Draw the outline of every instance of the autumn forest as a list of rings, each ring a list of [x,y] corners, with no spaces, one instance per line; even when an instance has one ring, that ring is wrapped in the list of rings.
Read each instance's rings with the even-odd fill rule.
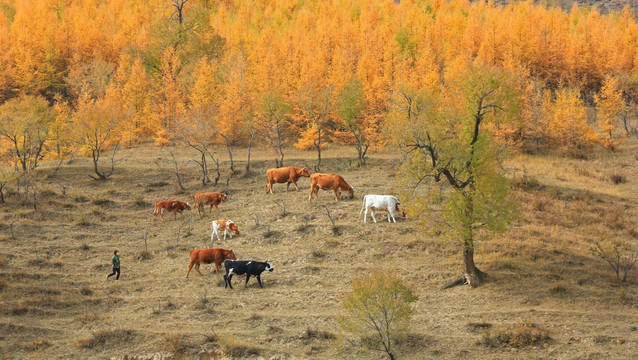
[[[36,166],[41,159],[61,159],[71,154],[94,155],[117,146],[133,147],[140,142],[153,142],[159,146],[182,142],[206,152],[207,143],[225,144],[232,159],[233,147],[266,144],[283,164],[285,144],[318,151],[318,162],[325,143],[352,144],[360,162],[365,161],[367,151],[385,147],[393,136],[387,130],[411,98],[425,92],[447,101],[446,108],[457,106],[453,98],[458,83],[478,68],[498,73],[515,95],[512,120],[489,129],[500,141],[538,151],[553,149],[573,154],[597,145],[611,150],[638,127],[633,120],[638,98],[638,26],[630,9],[602,14],[595,9],[573,6],[570,12],[525,0],[504,6],[486,2],[450,1],[299,1],[209,1],[45,0],[5,1],[0,2],[0,117],[1,151],[9,163],[25,169]]]

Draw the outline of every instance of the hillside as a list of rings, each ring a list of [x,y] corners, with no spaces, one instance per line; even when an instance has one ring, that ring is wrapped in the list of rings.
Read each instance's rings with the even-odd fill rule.
[[[152,161],[167,154],[167,150],[146,145],[124,151],[112,179],[102,182],[89,179],[90,159],[75,159],[54,174],[51,163],[37,169],[42,182],[38,210],[21,206],[12,183],[5,204],[0,205],[0,352],[5,359],[35,359],[136,358],[130,356],[157,353],[156,359],[264,358],[285,359],[314,358],[381,358],[381,354],[362,350],[336,325],[335,316],[341,313],[340,300],[353,278],[373,269],[394,269],[419,295],[409,337],[399,345],[400,359],[447,358],[515,359],[524,358],[634,358],[638,347],[638,283],[635,269],[626,285],[616,283],[610,267],[590,253],[591,242],[606,237],[635,238],[638,203],[635,159],[638,143],[630,139],[616,152],[591,153],[588,160],[542,155],[514,155],[506,165],[521,207],[519,219],[505,233],[477,247],[476,264],[489,275],[487,284],[474,290],[463,286],[441,291],[441,287],[462,270],[458,245],[426,234],[421,219],[402,218],[395,223],[362,224],[358,218],[363,193],[399,193],[395,171],[397,153],[374,153],[367,167],[356,167],[351,148],[332,146],[325,151],[324,171],[341,173],[356,190],[356,199],[335,202],[327,192],[321,192],[319,202],[307,203],[308,179],[301,179],[299,192],[284,193],[284,185],[275,186],[275,195],[265,195],[265,169],[273,165],[272,156],[262,150],[254,154],[254,175],[239,174],[229,179],[230,201],[221,205],[221,217],[233,219],[243,234],[218,245],[233,249],[241,259],[272,260],[275,271],[263,275],[264,290],[252,280],[246,290],[236,278],[234,290],[224,289],[222,275],[212,272],[212,265],[202,265],[203,278],[193,272],[185,279],[189,250],[210,245],[210,215],[167,216],[165,222],[152,219],[153,201],[172,198],[190,201],[195,192],[226,189],[226,173],[218,186],[202,188],[193,165],[184,165],[186,192],[177,195],[170,175],[160,173]],[[121,250],[122,276],[118,282],[105,280],[115,248]],[[313,153],[287,150],[287,165],[314,164]],[[551,338],[527,347],[525,336],[537,331]],[[499,334],[520,334],[510,347],[492,340]],[[188,161],[197,156],[186,148],[173,148],[179,160]],[[323,205],[327,206],[340,231],[334,235]],[[625,177],[626,182],[615,186],[609,179],[614,172]],[[240,150],[236,158],[245,159],[245,150]],[[229,166],[222,154],[222,168]],[[150,255],[145,252],[145,233]]]

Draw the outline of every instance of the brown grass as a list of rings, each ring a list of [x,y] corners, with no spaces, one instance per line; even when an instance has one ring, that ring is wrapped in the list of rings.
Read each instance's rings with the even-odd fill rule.
[[[40,338],[24,345],[24,348],[29,351],[34,351],[42,349],[51,346],[51,342],[48,339],[44,338]]]
[[[398,348],[398,359],[445,358],[586,358],[595,353],[608,358],[631,358],[635,352],[632,328],[638,322],[636,270],[627,285],[612,284],[607,266],[591,254],[590,245],[593,240],[618,238],[635,241],[638,225],[638,183],[631,181],[615,187],[605,175],[617,171],[632,180],[638,173],[634,166],[621,167],[638,149],[638,141],[628,140],[614,153],[593,154],[586,160],[547,155],[516,154],[505,164],[521,207],[517,221],[504,233],[477,244],[475,261],[490,276],[485,286],[475,289],[459,287],[441,292],[440,287],[461,273],[462,263],[455,235],[444,227],[435,234],[422,216],[410,215],[394,224],[383,222],[363,224],[358,217],[362,198],[365,193],[396,194],[405,204],[412,200],[396,172],[397,153],[373,153],[366,167],[347,166],[354,151],[348,147],[327,147],[322,171],[340,173],[356,190],[356,199],[335,202],[330,193],[321,190],[318,201],[308,202],[308,178],[299,180],[300,191],[285,192],[285,184],[274,185],[274,195],[265,195],[265,170],[273,165],[271,153],[253,150],[255,176],[229,175],[223,147],[215,150],[222,156],[220,185],[202,187],[193,160],[197,155],[184,147],[171,149],[184,164],[185,193],[174,196],[173,178],[160,172],[152,162],[167,150],[144,145],[121,153],[126,160],[116,165],[116,173],[106,182],[94,182],[86,176],[92,170],[89,159],[76,159],[71,166],[63,166],[54,178],[47,177],[54,169],[46,163],[37,169],[41,188],[59,189],[55,181],[63,179],[70,190],[65,201],[46,203],[35,212],[21,205],[16,195],[0,206],[0,220],[15,219],[13,240],[6,225],[0,231],[0,333],[16,335],[2,338],[2,354],[9,358],[30,359],[55,358],[112,358],[183,349],[185,355],[218,350],[239,358],[375,358],[379,355],[353,347],[336,326],[335,317],[342,311],[340,298],[356,275],[381,267],[394,269],[413,284],[419,298],[408,337]],[[194,271],[185,279],[190,249],[210,247],[210,220],[232,218],[243,233],[237,237],[215,242],[215,246],[234,249],[239,259],[272,260],[275,271],[262,274],[263,290],[253,278],[244,290],[244,278],[233,278],[235,289],[224,289],[223,272],[215,274],[212,265],[202,265],[203,278]],[[220,205],[221,214],[193,215],[191,235],[187,235],[190,215],[152,219],[154,201],[176,199],[192,202],[196,192],[225,190],[228,178],[231,200]],[[285,164],[313,167],[315,153],[288,149]],[[121,251],[122,275],[119,281],[107,280],[114,248]],[[543,328],[553,340],[506,351],[511,346],[533,342],[534,331]],[[502,328],[506,334],[492,346],[473,346],[488,332],[496,338]],[[52,345],[31,351],[23,345],[37,338],[48,339]],[[335,236],[323,205],[327,205],[340,231]],[[237,149],[238,168],[243,168],[246,150]],[[531,317],[536,328],[523,327]],[[602,344],[593,339],[615,339]],[[426,182],[424,188],[441,185]]]

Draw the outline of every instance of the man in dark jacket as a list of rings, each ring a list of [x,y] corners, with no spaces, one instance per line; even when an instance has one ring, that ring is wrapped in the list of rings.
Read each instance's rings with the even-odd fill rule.
[[[111,276],[117,274],[116,279],[117,280],[119,280],[120,274],[120,264],[119,251],[115,249],[114,254],[114,255],[112,259],[113,271],[111,274],[107,275],[107,279]]]

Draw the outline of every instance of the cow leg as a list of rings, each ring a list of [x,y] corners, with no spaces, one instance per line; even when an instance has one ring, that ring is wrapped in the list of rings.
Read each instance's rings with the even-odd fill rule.
[[[200,270],[200,263],[196,263],[195,266],[196,271],[198,272],[200,276],[204,276],[203,275]]]
[[[220,211],[217,205],[215,205],[215,208],[217,209],[218,217],[220,213]],[[212,210],[212,205],[211,208]]]
[[[193,267],[193,262],[189,262],[188,270],[187,271],[186,277],[188,280],[188,277],[192,267]]]
[[[226,239],[227,233],[227,229],[224,229],[224,242]]]
[[[215,264],[215,272],[218,273],[220,268],[220,265],[216,263]]]
[[[334,189],[335,197],[336,201],[339,201],[339,194],[337,189]]]
[[[289,190],[289,186],[291,182],[289,180],[287,183],[286,192],[290,191]]]
[[[388,220],[390,223],[390,217],[392,220],[392,222],[396,223],[396,220],[394,216],[394,212],[391,210],[389,210],[388,213]]]
[[[371,214],[372,218],[374,221],[374,223],[377,223],[375,213],[374,214],[374,209],[371,209]]]
[[[364,225],[366,223],[367,219],[368,212],[368,208],[366,207],[365,209],[363,223],[364,221]]]
[[[263,288],[263,285],[260,279],[260,275],[257,275],[256,277],[261,288]]]
[[[233,289],[231,281],[232,279],[233,274],[232,272],[227,275],[227,277],[225,274],[225,280],[227,281],[227,285],[232,289]]]
[[[247,288],[247,286],[250,276],[251,276],[250,273],[248,273],[247,271],[246,276],[245,288]]]
[[[298,185],[297,185],[296,181],[293,181],[293,183],[295,186],[297,191],[299,191]]]
[[[228,233],[231,239],[233,238],[233,232],[231,229]]]

